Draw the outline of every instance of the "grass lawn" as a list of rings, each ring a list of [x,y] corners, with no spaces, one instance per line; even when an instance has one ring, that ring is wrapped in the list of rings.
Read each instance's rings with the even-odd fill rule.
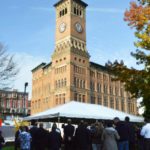
[[[6,146],[8,147],[4,147],[3,150],[14,150],[14,147],[12,146]]]

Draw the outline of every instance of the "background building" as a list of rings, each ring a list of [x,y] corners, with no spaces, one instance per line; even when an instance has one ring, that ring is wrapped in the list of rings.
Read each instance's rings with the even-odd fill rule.
[[[20,92],[19,92],[16,90],[10,91],[0,90],[0,113],[1,117],[3,117],[5,119],[12,119],[14,117],[23,117],[24,113],[24,103],[25,105],[25,114],[28,115],[30,114],[30,101],[28,99],[28,93]],[[25,99],[25,104],[24,102]]]
[[[37,113],[53,107],[57,105],[65,103],[72,100],[88,103],[98,104],[102,105],[133,114],[137,114],[137,107],[136,100],[131,98],[130,93],[126,92],[123,84],[119,81],[112,81],[113,75],[109,73],[106,67],[100,65],[90,61],[90,56],[87,50],[86,45],[86,10],[87,4],[80,0],[61,0],[54,5],[56,9],[56,30],[55,49],[51,59],[52,60],[49,64],[42,63],[38,66],[32,70],[32,93],[31,110],[31,114]]]

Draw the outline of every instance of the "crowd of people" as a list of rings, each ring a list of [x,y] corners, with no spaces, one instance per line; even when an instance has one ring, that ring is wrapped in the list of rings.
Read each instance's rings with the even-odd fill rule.
[[[75,125],[72,125],[71,119],[68,119],[66,125],[63,123],[61,131],[54,122],[50,131],[43,128],[43,124],[41,122],[37,128],[37,123],[33,122],[31,128],[26,127],[22,127],[16,132],[15,139],[15,150],[71,150],[150,150],[150,120],[147,120],[147,123],[141,128],[136,125],[131,123],[129,117],[125,117],[125,121],[121,121],[117,116],[113,121],[100,122],[96,121],[95,123],[89,125],[88,123],[81,120],[78,126],[75,129]]]

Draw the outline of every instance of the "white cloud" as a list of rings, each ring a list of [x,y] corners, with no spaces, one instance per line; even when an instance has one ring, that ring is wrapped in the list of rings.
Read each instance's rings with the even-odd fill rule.
[[[94,12],[108,13],[124,13],[124,10],[115,8],[87,8],[87,11]]]
[[[27,92],[29,92],[29,98],[31,98],[32,82],[32,75],[31,70],[41,63],[44,62],[48,62],[48,60],[44,60],[46,59],[41,57],[36,57],[29,55],[25,53],[19,53],[15,54],[15,60],[18,64],[18,66],[20,69],[20,70],[14,83],[13,88],[18,90],[22,92],[24,91],[24,83],[27,82],[28,82]]]

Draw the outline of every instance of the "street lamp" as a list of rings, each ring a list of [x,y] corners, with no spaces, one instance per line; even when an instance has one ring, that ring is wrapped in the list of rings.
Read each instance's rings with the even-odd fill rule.
[[[23,110],[23,116],[26,116],[26,89],[28,85],[28,82],[25,82],[24,87],[24,103],[23,108],[24,112]]]

